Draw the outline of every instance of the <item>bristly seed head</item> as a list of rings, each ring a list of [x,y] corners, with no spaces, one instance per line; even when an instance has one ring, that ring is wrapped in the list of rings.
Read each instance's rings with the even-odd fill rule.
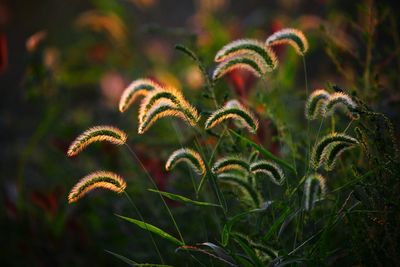
[[[256,77],[260,77],[264,75],[267,71],[271,71],[269,66],[265,59],[258,55],[259,54],[245,54],[233,57],[226,60],[218,64],[213,73],[213,80],[216,80],[235,69],[243,69],[249,71],[255,75]]]
[[[230,100],[221,108],[215,111],[210,115],[205,124],[205,129],[207,130],[212,128],[218,125],[224,121],[228,119],[233,119],[237,120],[246,128],[251,132],[254,133],[258,130],[258,121],[253,114],[238,101],[236,100]]]
[[[244,171],[248,172],[250,167],[248,161],[241,157],[237,156],[227,156],[229,157],[224,157],[215,162],[212,168],[212,172],[216,174],[219,174],[228,171],[235,170]]]
[[[118,145],[122,145],[126,143],[127,137],[126,133],[119,129],[115,127],[109,126],[96,126],[87,130],[80,135],[73,141],[68,150],[67,155],[71,157],[78,154],[89,145],[95,142],[106,141]]]
[[[84,177],[73,187],[68,196],[69,203],[75,202],[92,190],[96,188],[104,188],[115,192],[120,193],[124,191],[126,187],[126,183],[122,177],[112,172],[106,171],[96,171]]]
[[[324,115],[325,109],[325,105],[330,96],[330,95],[326,90],[322,89],[318,89],[313,92],[308,98],[306,104],[305,113],[306,117],[308,120],[312,120],[316,119],[320,116]]]
[[[327,116],[332,115],[335,110],[338,106],[345,107],[349,112],[350,117],[354,119],[356,119],[357,118],[356,113],[357,104],[351,99],[351,97],[346,94],[342,92],[336,92],[332,94],[331,94],[329,98],[324,106],[325,110],[325,116]]]
[[[285,176],[281,168],[275,163],[271,161],[263,160],[259,160],[254,162],[250,165],[250,171],[254,174],[256,174],[261,173],[267,175],[271,180],[273,182],[278,185],[282,185],[285,179]]]
[[[318,169],[322,164],[327,164],[328,158],[330,162],[328,163],[329,169],[343,150],[341,149],[346,149],[358,144],[358,140],[354,138],[343,133],[332,133],[325,136],[314,146],[311,156],[311,164],[314,169]],[[337,151],[338,148],[333,149],[339,144],[344,144],[342,145],[338,146],[342,148]]]
[[[149,79],[143,78],[142,79],[138,79],[133,81],[123,92],[120,99],[119,104],[119,108],[120,112],[123,112],[127,110],[134,102],[139,96],[146,96],[150,91],[161,88],[161,86]]]
[[[263,58],[267,65],[270,72],[277,67],[278,63],[277,58],[274,52],[267,46],[263,43],[257,40],[253,39],[240,39],[229,43],[220,49],[217,53],[215,57],[215,62],[221,62],[230,59],[234,57],[239,57],[243,55],[252,55],[256,54],[262,58]]]
[[[326,179],[321,175],[317,173],[315,173],[308,176],[304,184],[304,196],[305,194],[304,201],[305,199],[304,206],[305,210],[309,211],[310,210],[314,207],[315,203],[321,200],[325,197],[327,189],[326,188]],[[311,193],[312,189],[313,191],[311,195]]]
[[[169,171],[173,169],[179,162],[184,162],[188,163],[190,167],[192,167],[193,170],[200,175],[204,175],[206,172],[206,168],[203,160],[199,154],[199,153],[189,148],[182,148],[173,152],[168,159],[165,166],[166,170]]]
[[[270,36],[268,37],[266,41],[266,45],[271,46],[282,44],[288,44],[295,48],[295,50],[299,55],[304,56],[308,49],[308,42],[304,34],[300,31],[296,29],[289,28],[285,28],[274,33]]]

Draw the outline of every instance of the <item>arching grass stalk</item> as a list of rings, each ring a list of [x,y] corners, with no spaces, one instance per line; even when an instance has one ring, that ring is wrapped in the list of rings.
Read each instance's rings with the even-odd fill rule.
[[[125,190],[124,192],[123,192],[126,197],[130,203],[133,207],[135,211],[138,215],[141,221],[143,221],[145,224],[146,222],[143,217],[141,213],[129,195]],[[153,235],[147,228],[147,224],[145,225],[146,229],[157,252],[159,259],[160,257],[160,261],[164,264],[164,259],[163,259],[159,249],[153,237]]]
[[[159,189],[153,178],[151,176],[142,162],[128,144],[125,143],[125,144],[127,148],[130,153],[140,165],[146,174],[150,182],[151,182],[155,189],[159,191]],[[160,192],[159,195],[175,227],[177,231],[182,242],[185,243],[184,239],[173,215],[170,209],[165,201],[164,197],[163,197]]]

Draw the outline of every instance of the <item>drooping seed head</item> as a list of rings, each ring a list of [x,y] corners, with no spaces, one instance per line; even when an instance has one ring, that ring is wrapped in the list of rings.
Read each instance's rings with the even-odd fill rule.
[[[126,133],[119,129],[115,127],[109,126],[96,126],[87,130],[80,135],[73,141],[69,147],[67,154],[69,157],[74,156],[78,154],[90,144],[96,142],[104,141],[112,143],[112,144],[121,145],[125,144],[127,137]]]
[[[205,129],[207,130],[212,128],[218,125],[224,121],[228,119],[232,119],[237,120],[246,128],[251,132],[254,133],[258,130],[258,121],[255,117],[252,112],[251,112],[236,100],[230,100],[221,108],[213,112],[209,117],[205,123]]]
[[[342,133],[332,133],[323,137],[314,147],[311,156],[311,164],[315,170],[316,169],[319,168],[327,159],[331,145],[339,143],[342,143],[347,144],[352,146],[358,144],[358,143],[357,139]],[[336,154],[335,159],[338,155],[340,154]]]
[[[271,161],[263,160],[259,160],[254,162],[250,165],[250,170],[253,174],[257,174],[259,173],[267,175],[271,180],[273,182],[278,185],[282,185],[285,179],[285,176],[281,168],[275,163]]]
[[[169,102],[181,110],[190,121],[195,121],[197,122],[200,118],[198,111],[185,99],[182,93],[178,90],[172,87],[166,87],[161,89],[155,90],[148,94],[143,100],[140,106],[139,113],[139,122],[144,121],[150,109],[156,105],[161,102]]]
[[[156,103],[147,113],[143,120],[144,121],[139,121],[138,132],[139,134],[143,134],[146,131],[158,120],[165,117],[176,117],[180,118],[186,122],[187,122],[192,126],[196,125],[197,121],[195,120],[191,120],[188,118],[183,110],[172,103],[168,100],[161,100]]]
[[[231,58],[243,55],[251,55],[256,54],[263,58],[267,65],[270,72],[277,67],[278,63],[277,58],[274,52],[267,46],[263,43],[257,40],[253,39],[241,39],[229,43],[220,49],[217,53],[215,57],[215,62],[221,62]]]
[[[123,112],[127,110],[135,101],[135,100],[141,96],[146,96],[150,91],[161,88],[158,84],[149,79],[143,78],[145,79],[138,79],[133,81],[123,92],[120,99],[119,104],[119,108],[120,112]]]
[[[249,167],[249,163],[246,160],[241,157],[233,156],[227,156],[229,157],[224,157],[215,162],[212,168],[212,172],[216,174],[219,174],[228,171],[234,170],[245,171],[249,171],[250,165]]]
[[[115,192],[120,193],[124,191],[126,187],[126,183],[122,177],[112,172],[106,171],[96,171],[84,177],[73,187],[68,196],[69,203],[75,202],[92,190],[96,188],[104,188]]]
[[[330,145],[328,149],[324,150],[322,157],[325,161],[324,162],[324,167],[326,171],[332,171],[335,166],[337,160],[342,153],[347,150],[352,148],[356,145],[354,144],[338,142]]]
[[[346,94],[342,92],[337,92],[332,94],[331,94],[325,105],[324,104],[325,110],[325,116],[328,116],[333,114],[337,107],[341,107],[347,109],[351,117],[353,117],[353,115],[352,114],[356,112],[357,105],[351,98],[351,97]]]
[[[325,105],[327,101],[330,97],[330,95],[326,90],[322,89],[318,89],[313,92],[308,98],[306,103],[305,114],[305,115],[308,120],[312,120],[316,119],[320,116],[324,115],[325,109]]]
[[[220,78],[233,70],[239,69],[243,69],[249,71],[255,75],[256,77],[260,77],[264,75],[270,69],[266,61],[262,57],[257,54],[245,54],[230,58],[218,64],[213,73],[213,80],[216,80]]]
[[[266,41],[266,45],[271,46],[273,46],[283,44],[288,44],[292,46],[298,54],[303,56],[307,51],[308,49],[308,42],[304,34],[300,31],[296,29],[289,28],[285,28],[274,33],[270,36],[268,37]]]
[[[325,198],[326,192],[326,179],[321,175],[317,173],[315,173],[308,176],[304,184],[304,196],[305,194],[304,201],[304,206],[305,210],[309,211],[310,210],[315,206],[315,203]]]
[[[191,149],[187,148],[182,148],[173,152],[168,159],[165,166],[166,170],[169,171],[173,169],[179,162],[186,162],[194,171],[200,175],[204,175],[206,172],[206,170],[204,162],[199,153]]]

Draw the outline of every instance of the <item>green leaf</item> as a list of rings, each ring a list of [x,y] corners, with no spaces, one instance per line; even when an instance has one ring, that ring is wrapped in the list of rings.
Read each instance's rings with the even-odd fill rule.
[[[104,250],[108,253],[119,259],[124,262],[130,265],[130,266],[147,267],[174,267],[170,265],[159,264],[145,263],[138,263],[132,260],[131,260],[124,256],[107,250]]]
[[[130,265],[131,266],[137,266],[138,263],[132,260],[131,260],[124,256],[107,250],[104,251],[112,255],[122,261]]]
[[[263,238],[264,241],[266,241],[277,231],[279,227],[284,221],[291,211],[291,210],[288,206],[283,213],[281,215],[273,224],[270,228],[266,235]]]
[[[234,234],[234,239],[240,246],[244,251],[250,258],[255,265],[255,266],[259,266],[261,267],[265,266],[262,262],[258,257],[253,249],[247,244],[246,243],[243,239],[238,236],[235,236]]]
[[[148,189],[148,191],[161,194],[162,195],[172,200],[173,200],[187,204],[195,205],[196,206],[206,206],[221,207],[220,205],[212,203],[206,202],[196,201],[183,196],[167,192],[157,190],[153,189]]]
[[[288,163],[285,161],[277,157],[267,150],[259,145],[255,143],[249,139],[234,131],[230,129],[229,129],[234,135],[257,150],[267,158],[272,160],[281,165],[289,170],[294,173],[296,173],[295,169]]]
[[[132,218],[127,217],[115,214],[118,217],[132,223],[137,225],[138,226],[143,229],[154,233],[174,243],[179,246],[183,246],[184,244],[183,242],[177,239],[171,235],[165,232],[159,228],[150,224],[146,223],[142,221],[136,220]]]

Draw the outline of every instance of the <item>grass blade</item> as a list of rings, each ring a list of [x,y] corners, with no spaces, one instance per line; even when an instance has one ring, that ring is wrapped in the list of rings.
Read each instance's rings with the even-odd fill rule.
[[[153,189],[148,189],[148,191],[161,194],[162,195],[172,200],[187,204],[189,204],[197,206],[205,206],[220,207],[221,209],[221,206],[217,204],[206,202],[196,201],[183,196],[167,192]]]
[[[183,246],[184,244],[183,242],[177,239],[176,238],[157,227],[153,225],[146,223],[142,221],[127,217],[115,214],[118,217],[134,224],[145,230],[152,232],[170,241],[179,246]]]
[[[276,219],[274,223],[270,228],[266,235],[263,238],[264,241],[267,241],[278,229],[278,228],[284,221],[291,211],[291,210],[288,206],[278,219]]]
[[[124,262],[130,265],[130,266],[143,267],[174,267],[170,265],[161,264],[145,263],[138,263],[132,260],[131,260],[124,256],[113,252],[111,251],[106,250],[104,251],[110,254]]]

